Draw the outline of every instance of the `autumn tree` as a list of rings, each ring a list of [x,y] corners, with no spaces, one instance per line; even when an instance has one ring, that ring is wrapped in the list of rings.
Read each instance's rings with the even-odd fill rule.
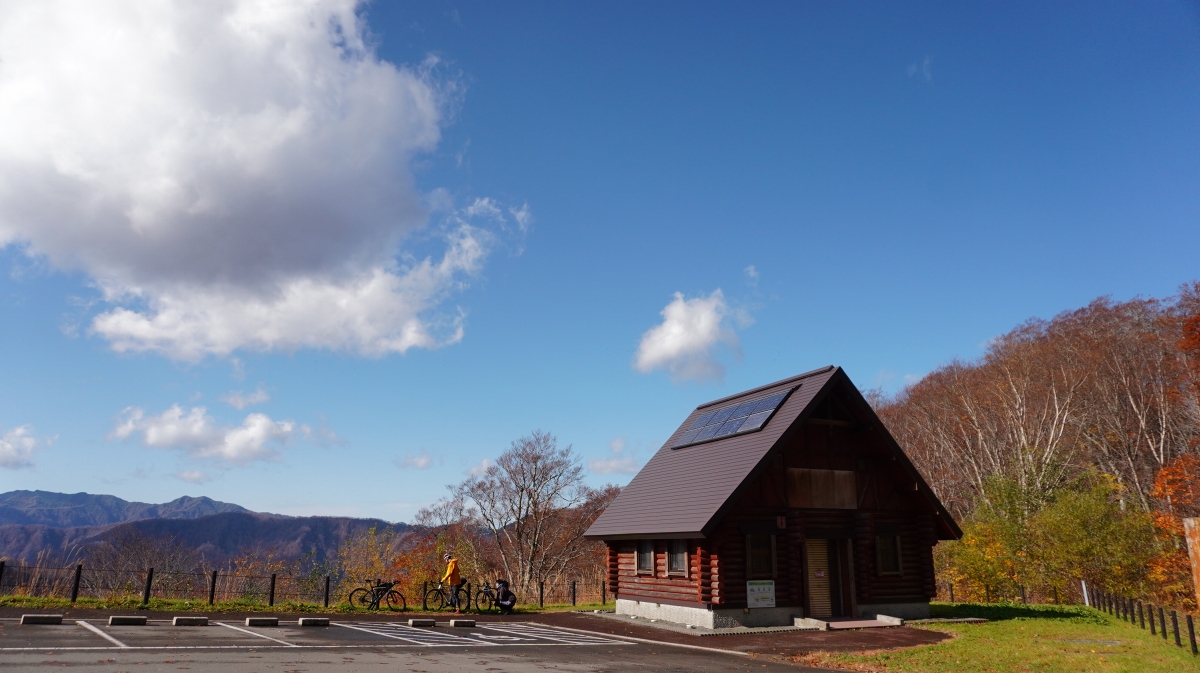
[[[616,488],[593,489],[583,484],[582,466],[571,446],[559,447],[553,434],[536,431],[516,440],[484,472],[450,488],[452,496],[440,505],[446,512],[456,512],[464,528],[487,531],[486,541],[472,542],[477,550],[492,554],[497,570],[517,586],[534,586],[537,582],[578,575],[580,568],[594,566],[603,549],[602,543],[583,539],[583,534],[616,493]]]
[[[391,527],[380,529],[374,526],[367,530],[348,535],[339,546],[337,553],[337,566],[343,579],[351,583],[359,584],[370,581],[389,579],[393,577],[394,561],[404,537]]]

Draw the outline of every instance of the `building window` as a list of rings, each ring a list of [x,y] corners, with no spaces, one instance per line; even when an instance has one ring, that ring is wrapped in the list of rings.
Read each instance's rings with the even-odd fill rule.
[[[773,578],[775,574],[775,536],[768,534],[749,534],[747,538],[747,578]]]
[[[877,561],[880,575],[901,575],[902,571],[900,537],[892,535],[876,536]]]
[[[638,573],[654,573],[654,555],[653,542],[650,540],[639,540],[637,548],[637,555],[636,568]]]
[[[682,575],[686,575],[688,570],[687,565],[688,558],[686,540],[669,540],[668,569],[669,574]]]

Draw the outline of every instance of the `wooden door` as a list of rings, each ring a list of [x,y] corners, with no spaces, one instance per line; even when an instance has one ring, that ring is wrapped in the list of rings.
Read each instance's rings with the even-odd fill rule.
[[[828,541],[823,539],[807,539],[805,543],[808,574],[806,581],[810,614],[805,616],[816,618],[829,618],[833,616],[831,585]]]

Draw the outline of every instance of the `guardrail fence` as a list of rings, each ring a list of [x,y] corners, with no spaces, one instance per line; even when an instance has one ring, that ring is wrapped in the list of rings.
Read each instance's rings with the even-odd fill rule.
[[[120,570],[89,567],[85,564],[62,567],[31,566],[0,561],[0,596],[16,596],[66,598],[73,602],[81,598],[112,600],[139,599],[145,605],[153,598],[194,601],[201,603],[236,603],[271,606],[284,603],[302,603],[327,607],[345,602],[350,590],[366,585],[364,581],[328,575],[291,576],[282,574],[260,575],[231,573],[219,570],[186,572],[157,570],[152,568]],[[557,604],[607,603],[610,599],[602,579],[577,579],[510,587],[518,597],[518,606]],[[410,610],[421,606],[422,596],[405,594]],[[414,595],[423,588],[419,584],[409,589]],[[476,582],[472,591],[473,597],[479,589]]]

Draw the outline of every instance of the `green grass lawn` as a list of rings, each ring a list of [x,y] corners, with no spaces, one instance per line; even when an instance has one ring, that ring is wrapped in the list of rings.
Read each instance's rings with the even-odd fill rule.
[[[806,661],[832,667],[852,670],[875,671],[958,673],[1027,671],[1046,672],[1172,672],[1200,671],[1200,658],[1191,654],[1185,627],[1181,620],[1182,649],[1175,646],[1173,635],[1167,640],[1094,609],[1077,606],[1034,606],[1002,604],[933,604],[934,617],[981,617],[990,621],[983,624],[932,624],[919,627],[953,634],[955,638],[940,644],[897,651],[862,654],[830,654]]]

